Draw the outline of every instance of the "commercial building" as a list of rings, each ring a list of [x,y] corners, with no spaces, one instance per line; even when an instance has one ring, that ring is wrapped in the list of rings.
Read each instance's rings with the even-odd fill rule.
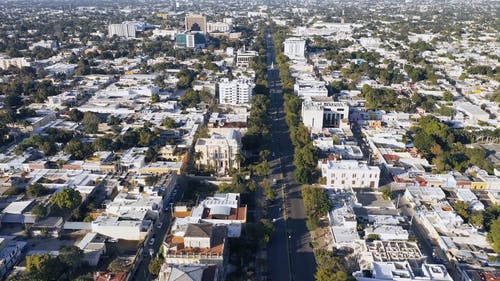
[[[313,131],[321,130],[324,128],[339,128],[342,122],[348,123],[349,118],[349,107],[346,103],[340,102],[335,102],[330,98],[315,98],[311,99],[306,99],[302,104],[301,114],[304,125]]]
[[[328,91],[326,87],[325,82],[317,80],[312,77],[307,77],[304,79],[297,79],[294,85],[294,93],[298,95],[298,96],[302,98],[323,97],[328,97]]]
[[[326,178],[326,182],[325,187],[328,188],[342,189],[349,188],[363,188],[368,187],[377,189],[379,185],[380,173],[379,167],[375,166],[371,166],[355,160],[342,160],[338,161],[332,160],[319,160],[319,166],[322,172],[322,176]]]
[[[306,42],[304,39],[298,38],[289,38],[284,41],[284,55],[285,55],[291,59],[305,59],[305,48]]]
[[[198,139],[195,148],[196,153],[201,157],[196,161],[200,165],[213,168],[220,174],[227,174],[232,169],[239,169],[239,163],[236,159],[236,156],[239,152],[241,148],[241,136],[238,130],[233,129],[225,136],[213,134],[211,138],[202,138]]]
[[[128,21],[120,24],[112,24],[108,25],[108,37],[112,37],[116,35],[116,36],[125,38],[129,39],[130,38],[136,38],[136,33],[144,31],[146,25],[142,22],[136,21]]]
[[[198,14],[188,14],[185,18],[185,30],[188,31],[198,31],[206,33],[207,31],[207,23],[206,18],[204,15]]]
[[[247,105],[251,98],[253,91],[255,85],[253,81],[249,79],[236,79],[231,81],[225,78],[220,81],[219,87],[219,104],[227,104],[236,105],[240,104]]]
[[[217,32],[228,32],[231,30],[231,26],[229,23],[221,22],[209,22],[207,25],[207,31],[208,33]]]
[[[243,50],[238,50],[236,56],[236,60],[237,66],[244,67],[248,67],[253,60],[253,58],[257,56],[259,54],[255,51],[247,51],[244,47]]]
[[[181,33],[176,35],[176,46],[186,48],[204,48],[206,44],[206,40],[205,36],[201,33]]]

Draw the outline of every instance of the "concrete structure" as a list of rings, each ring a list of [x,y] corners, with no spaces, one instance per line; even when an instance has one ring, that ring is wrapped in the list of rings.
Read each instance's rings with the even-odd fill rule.
[[[241,136],[237,130],[233,129],[225,136],[215,134],[210,138],[202,138],[198,139],[195,148],[196,153],[199,153],[201,157],[197,161],[198,164],[217,169],[216,170],[218,174],[227,174],[232,169],[239,169],[239,163],[236,159],[236,156],[239,152],[241,148]]]
[[[100,236],[94,232],[89,232],[84,237],[76,246],[82,250],[84,255],[83,260],[87,262],[91,266],[97,266],[99,262],[101,256],[106,253],[105,238]]]
[[[120,24],[112,24],[108,25],[108,37],[112,37],[116,35],[116,36],[125,38],[127,39],[136,38],[136,33],[144,30],[145,26],[143,22],[133,21],[128,21]]]
[[[231,26],[229,23],[221,22],[208,22],[207,27],[207,31],[208,33],[217,32],[228,32],[231,30]]]
[[[176,219],[174,230],[185,228],[190,223],[209,223],[217,225],[227,225],[227,234],[229,238],[240,237],[243,226],[246,222],[247,214],[247,207],[243,205],[240,205],[240,193],[216,193],[213,197],[209,197],[202,201],[199,205],[192,208],[190,215],[182,219]],[[180,206],[175,207],[180,209]]]
[[[98,216],[91,224],[93,230],[91,231],[117,239],[132,240],[141,240],[145,238],[149,230],[152,226],[152,222],[149,220],[137,221],[139,220],[121,220],[117,217]]]
[[[307,99],[302,103],[302,107],[301,114],[304,125],[313,131],[319,131],[325,128],[333,127],[337,128],[341,126],[341,122],[348,122],[349,114],[349,107],[346,103],[340,102],[335,102],[331,99],[320,99],[316,98],[314,99]]]
[[[10,270],[19,260],[21,256],[22,251],[27,244],[27,242],[21,241],[16,241],[9,237],[0,237],[0,278],[5,277],[6,273],[10,271]]]
[[[255,85],[253,81],[249,79],[236,79],[231,81],[225,78],[220,81],[219,87],[219,104],[228,104],[235,105],[242,104],[246,105],[250,102],[253,91]]]
[[[402,281],[410,281],[414,280],[425,281],[453,281],[453,279],[447,271],[445,266],[440,264],[422,264],[420,270],[414,270],[407,261],[403,262],[372,262],[371,276],[363,276],[363,272],[356,272],[353,274],[358,281],[385,281],[389,280]]]
[[[322,176],[326,178],[326,182],[325,187],[328,188],[342,189],[349,188],[364,188],[368,187],[376,189],[378,188],[380,175],[380,169],[376,166],[369,166],[361,162],[354,160],[342,160],[338,161],[330,160],[320,160],[318,164],[322,172]]]
[[[305,59],[305,48],[306,42],[304,39],[298,38],[287,38],[284,42],[284,55],[285,55],[291,59]]]
[[[185,265],[171,265],[164,263],[161,268],[158,278],[158,281],[213,281],[218,280],[218,272],[216,266],[198,265],[193,264]]]
[[[480,108],[480,107],[469,102],[456,102],[455,105],[457,109],[457,110],[461,111],[474,120],[486,122],[491,118],[489,118],[489,114]]]
[[[204,48],[206,44],[206,40],[205,36],[201,33],[181,33],[176,35],[175,40],[176,38],[176,44],[178,47],[191,48],[198,48],[196,49]]]
[[[206,33],[207,31],[207,23],[206,18],[204,15],[200,14],[187,14],[185,18],[185,30],[188,31],[198,31]]]
[[[306,79],[297,79],[294,85],[294,93],[298,95],[298,96],[302,98],[323,97],[328,97],[328,91],[325,85],[325,82],[317,80],[311,77],[307,77]]]
[[[12,66],[15,67],[20,68],[27,67],[31,67],[31,59],[22,57],[18,58],[12,58],[5,56],[4,57],[0,57],[0,69],[6,70],[7,69]]]
[[[236,56],[236,62],[238,66],[243,67],[248,67],[253,60],[254,57],[258,56],[258,53],[255,51],[247,51],[244,47],[243,50],[238,50]]]

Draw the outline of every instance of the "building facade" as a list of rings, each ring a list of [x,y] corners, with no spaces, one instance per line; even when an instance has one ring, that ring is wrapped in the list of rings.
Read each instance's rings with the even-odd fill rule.
[[[380,176],[380,169],[376,166],[369,166],[361,162],[354,160],[342,160],[338,161],[330,160],[322,160],[319,164],[322,172],[322,176],[326,178],[326,188],[334,188],[338,189],[353,188],[371,188],[378,189]]]
[[[306,41],[302,39],[298,38],[289,38],[284,41],[284,55],[285,55],[291,59],[305,59],[305,49]]]
[[[249,79],[236,79],[231,81],[226,78],[220,82],[219,87],[219,104],[228,104],[235,105],[242,104],[246,105],[250,102],[253,90],[255,85],[253,81]]]
[[[339,128],[342,122],[348,122],[349,114],[349,107],[346,103],[340,102],[335,102],[331,99],[307,99],[302,104],[302,108],[301,112],[302,118],[304,125],[311,129],[311,131],[320,130],[324,128]]]
[[[232,169],[239,169],[239,161],[236,160],[236,156],[239,152],[241,148],[241,136],[238,131],[233,129],[225,136],[213,134],[211,138],[199,138],[195,146],[195,151],[200,156],[196,163],[204,166],[214,168],[218,174],[227,174]]]
[[[136,32],[143,31],[144,29],[144,23],[140,22],[124,22],[120,24],[112,24],[108,25],[108,37],[112,37],[116,35],[116,36],[126,38],[136,38]]]
[[[188,14],[185,18],[185,30],[188,31],[198,31],[206,33],[207,31],[207,23],[206,18],[204,15],[200,14]]]

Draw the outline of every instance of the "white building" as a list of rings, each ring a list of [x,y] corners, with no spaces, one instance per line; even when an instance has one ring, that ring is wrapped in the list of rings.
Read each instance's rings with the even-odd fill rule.
[[[239,163],[236,159],[236,156],[239,152],[241,148],[241,136],[239,131],[233,129],[225,136],[213,134],[211,138],[202,138],[198,139],[195,148],[196,153],[199,153],[200,157],[197,163],[208,167],[215,168],[219,174],[226,174],[232,169],[239,169]]]
[[[217,32],[229,32],[231,29],[231,25],[227,23],[223,22],[208,22],[207,25],[207,31],[208,33]]]
[[[325,82],[317,80],[311,77],[306,78],[308,79],[297,79],[294,85],[294,93],[298,95],[298,96],[302,98],[323,97],[328,97],[328,91],[325,85]]]
[[[390,280],[401,281],[410,281],[414,280],[425,281],[453,281],[453,279],[447,271],[445,266],[440,264],[422,264],[421,269],[417,271],[413,270],[408,261],[402,262],[372,262],[371,276],[364,276],[361,271],[356,272],[353,274],[358,281],[386,281]]]
[[[319,160],[319,166],[322,172],[322,176],[326,178],[326,188],[344,189],[348,187],[353,188],[359,188],[368,187],[377,189],[379,185],[380,171],[379,167],[375,166],[371,166],[355,160],[342,160],[338,161],[330,160]]]
[[[227,78],[223,78],[219,85],[219,100],[220,104],[230,104],[234,105],[241,104],[248,104],[251,98],[253,90],[255,85],[253,81],[249,79],[236,79],[231,81]]]
[[[130,38],[135,38],[136,36],[136,32],[139,32],[144,30],[144,26],[145,26],[143,22],[129,21],[131,22],[124,22],[120,24],[112,24],[108,25],[108,37],[112,37],[115,35],[119,37]]]
[[[91,224],[92,231],[104,235],[117,239],[130,240],[141,240],[145,238],[149,230],[152,226],[152,221],[148,220],[139,221],[137,220],[121,220],[117,217],[98,216]]]
[[[320,131],[324,128],[334,127],[337,128],[341,126],[341,122],[347,122],[349,117],[349,107],[346,103],[340,102],[335,102],[331,99],[306,99],[302,104],[301,114],[304,125],[309,128],[313,131],[318,130]]]
[[[306,41],[300,38],[289,38],[284,41],[284,55],[285,55],[291,59],[305,59],[305,47]]]
[[[16,68],[30,67],[31,65],[31,60],[28,58],[21,57],[19,58],[1,57],[0,60],[0,69],[7,69],[11,66],[18,67]]]
[[[236,62],[238,66],[244,67],[248,67],[253,60],[254,57],[258,56],[258,53],[255,51],[247,51],[244,47],[243,50],[238,50],[236,56]]]

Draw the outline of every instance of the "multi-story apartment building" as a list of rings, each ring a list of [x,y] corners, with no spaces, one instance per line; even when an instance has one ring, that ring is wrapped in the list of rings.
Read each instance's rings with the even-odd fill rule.
[[[305,49],[306,41],[300,38],[289,38],[284,41],[284,55],[285,55],[291,59],[305,59]]]
[[[338,161],[330,160],[320,160],[319,165],[322,172],[322,176],[326,178],[326,188],[333,188],[341,189],[350,188],[361,188],[368,187],[377,189],[379,185],[380,173],[379,167],[375,166],[369,166],[361,162],[354,160],[342,160]]]
[[[223,136],[215,134],[210,138],[199,138],[195,146],[195,150],[199,158],[196,163],[204,166],[213,168],[220,174],[226,174],[232,169],[239,169],[239,163],[236,159],[236,156],[239,152],[241,148],[241,136],[238,130],[231,129],[226,136]]]
[[[219,85],[219,104],[230,104],[234,105],[243,104],[245,105],[249,103],[255,85],[253,81],[249,79],[236,79],[231,81],[227,78],[223,78]]]
[[[304,125],[311,129],[311,131],[316,131],[324,129],[322,128],[340,127],[342,122],[347,122],[349,117],[349,107],[346,103],[340,102],[335,102],[330,98],[313,98],[311,99],[306,99],[302,104],[301,114]]]
[[[115,35],[119,37],[130,38],[135,38],[136,36],[136,32],[144,31],[145,25],[143,22],[132,21],[128,21],[120,24],[112,24],[108,25],[108,37],[112,37]]]

